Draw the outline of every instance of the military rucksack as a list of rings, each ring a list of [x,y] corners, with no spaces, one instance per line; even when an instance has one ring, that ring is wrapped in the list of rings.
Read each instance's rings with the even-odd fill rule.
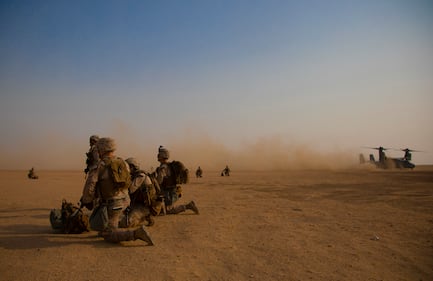
[[[84,232],[90,231],[88,215],[84,214],[82,210],[77,206],[72,203],[62,200],[62,209],[52,209],[50,213],[50,222],[53,229],[61,230],[63,233],[70,234],[78,234]]]
[[[130,171],[128,165],[123,159],[116,157],[109,160],[104,160],[107,167],[112,178],[116,188],[129,188],[129,187],[131,183]]]
[[[178,161],[173,161],[169,163],[169,165],[171,168],[171,170],[175,179],[176,184],[185,184],[189,182],[189,171],[182,162]]]
[[[82,210],[78,206],[64,200],[62,203],[62,221],[64,226],[63,229],[64,233],[77,234],[90,230],[89,223],[89,219],[88,215],[84,214]]]
[[[132,207],[136,203],[143,204],[145,206],[150,208],[158,198],[160,194],[160,187],[154,173],[148,173],[139,169],[133,176],[133,178],[138,177],[143,177],[144,179],[142,184],[134,193],[130,194],[131,203],[130,204]],[[147,177],[149,181],[146,182],[145,177]]]

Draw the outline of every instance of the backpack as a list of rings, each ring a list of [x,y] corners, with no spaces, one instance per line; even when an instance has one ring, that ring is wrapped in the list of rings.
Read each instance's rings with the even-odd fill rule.
[[[149,208],[153,208],[160,195],[161,191],[158,182],[154,173],[149,173],[139,170],[137,170],[138,176],[148,177],[151,182],[147,184],[144,182],[134,193],[130,194],[131,201],[130,206],[132,207],[136,202],[145,206]],[[137,176],[136,174],[132,177]]]
[[[122,159],[118,157],[117,157],[105,162],[109,170],[109,172],[112,178],[116,188],[129,188],[129,187],[131,183],[130,171],[127,163]]]
[[[169,167],[170,166],[174,176],[176,184],[185,184],[189,182],[189,171],[182,162],[178,161],[173,161],[169,163]]]
[[[50,213],[50,222],[53,229],[57,229],[62,231],[62,233],[69,234],[77,234],[89,231],[89,219],[87,215],[77,206],[63,199],[61,210],[57,209],[52,209]]]
[[[82,210],[77,206],[63,199],[62,206],[62,214],[63,232],[67,234],[78,234],[89,230],[89,219],[88,215],[84,214]]]

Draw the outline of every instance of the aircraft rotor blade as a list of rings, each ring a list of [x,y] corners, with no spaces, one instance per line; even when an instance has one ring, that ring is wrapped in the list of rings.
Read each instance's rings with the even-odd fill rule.
[[[382,148],[384,150],[388,150],[391,148],[377,147],[364,147],[362,148],[367,148],[371,149],[380,150]]]
[[[406,149],[400,149],[401,151],[416,152],[424,152],[426,151],[414,150],[408,148],[404,148]]]

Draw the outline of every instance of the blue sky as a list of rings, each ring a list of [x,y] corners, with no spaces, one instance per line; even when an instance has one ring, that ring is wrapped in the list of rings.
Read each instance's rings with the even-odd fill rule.
[[[157,165],[154,154],[159,144],[167,145],[179,157],[187,157],[179,151],[188,151],[191,165],[214,160],[219,166],[228,161],[236,166],[236,156],[255,153],[259,144],[270,148],[260,150],[267,155],[275,153],[275,157],[291,157],[290,147],[301,147],[313,155],[339,152],[357,157],[358,153],[371,153],[361,146],[408,147],[428,152],[414,154],[414,163],[433,164],[433,35],[433,1],[176,1],[0,1],[0,110],[2,138],[0,144],[0,169],[36,167],[45,168],[81,168],[90,135],[110,136],[118,140],[120,157],[136,156],[149,165]],[[391,156],[401,156],[398,151],[389,151]]]

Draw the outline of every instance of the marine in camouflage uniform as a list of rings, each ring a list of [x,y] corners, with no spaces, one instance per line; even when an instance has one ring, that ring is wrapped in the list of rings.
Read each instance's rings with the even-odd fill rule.
[[[33,167],[29,170],[28,174],[28,178],[31,179],[38,179],[38,177],[35,172]]]
[[[89,143],[90,147],[88,152],[86,154],[86,167],[84,171],[86,174],[92,169],[96,168],[100,159],[96,144],[98,142],[99,138],[100,137],[96,135],[92,135],[89,139]]]
[[[187,205],[180,205],[174,206],[174,204],[180,197],[180,188],[177,184],[174,176],[169,165],[169,151],[161,145],[158,150],[157,158],[160,164],[156,171],[156,178],[159,185],[161,189],[161,194],[163,197],[165,202],[166,212],[168,214],[177,214],[183,212],[187,210],[192,210],[195,214],[199,214],[199,210],[196,206],[194,201],[190,201]]]
[[[96,168],[90,170],[88,174],[81,199],[81,205],[91,210],[93,207],[93,202],[96,197],[99,204],[106,205],[108,216],[108,227],[99,233],[106,241],[116,243],[123,241],[137,240],[138,239],[145,241],[149,245],[153,245],[151,238],[143,226],[136,229],[119,230],[119,222],[129,204],[130,200],[128,193],[129,186],[121,187],[115,187],[114,181],[105,162],[109,162],[115,158],[114,152],[116,148],[114,140],[110,138],[101,138],[97,143],[97,148],[101,159]]]
[[[200,166],[199,166],[196,171],[196,176],[197,178],[201,178],[203,173],[203,172]]]
[[[140,169],[140,164],[136,159],[131,157],[125,160],[128,164],[130,169],[132,182],[129,188],[129,194],[131,199],[127,214],[122,220],[120,224],[121,227],[132,227],[144,224],[150,226],[154,224],[154,221],[152,217],[157,215],[161,212],[163,201],[158,197],[159,189],[156,180],[152,182],[151,175]]]
[[[226,166],[223,170],[221,174],[221,176],[230,176],[230,170],[227,164]]]

